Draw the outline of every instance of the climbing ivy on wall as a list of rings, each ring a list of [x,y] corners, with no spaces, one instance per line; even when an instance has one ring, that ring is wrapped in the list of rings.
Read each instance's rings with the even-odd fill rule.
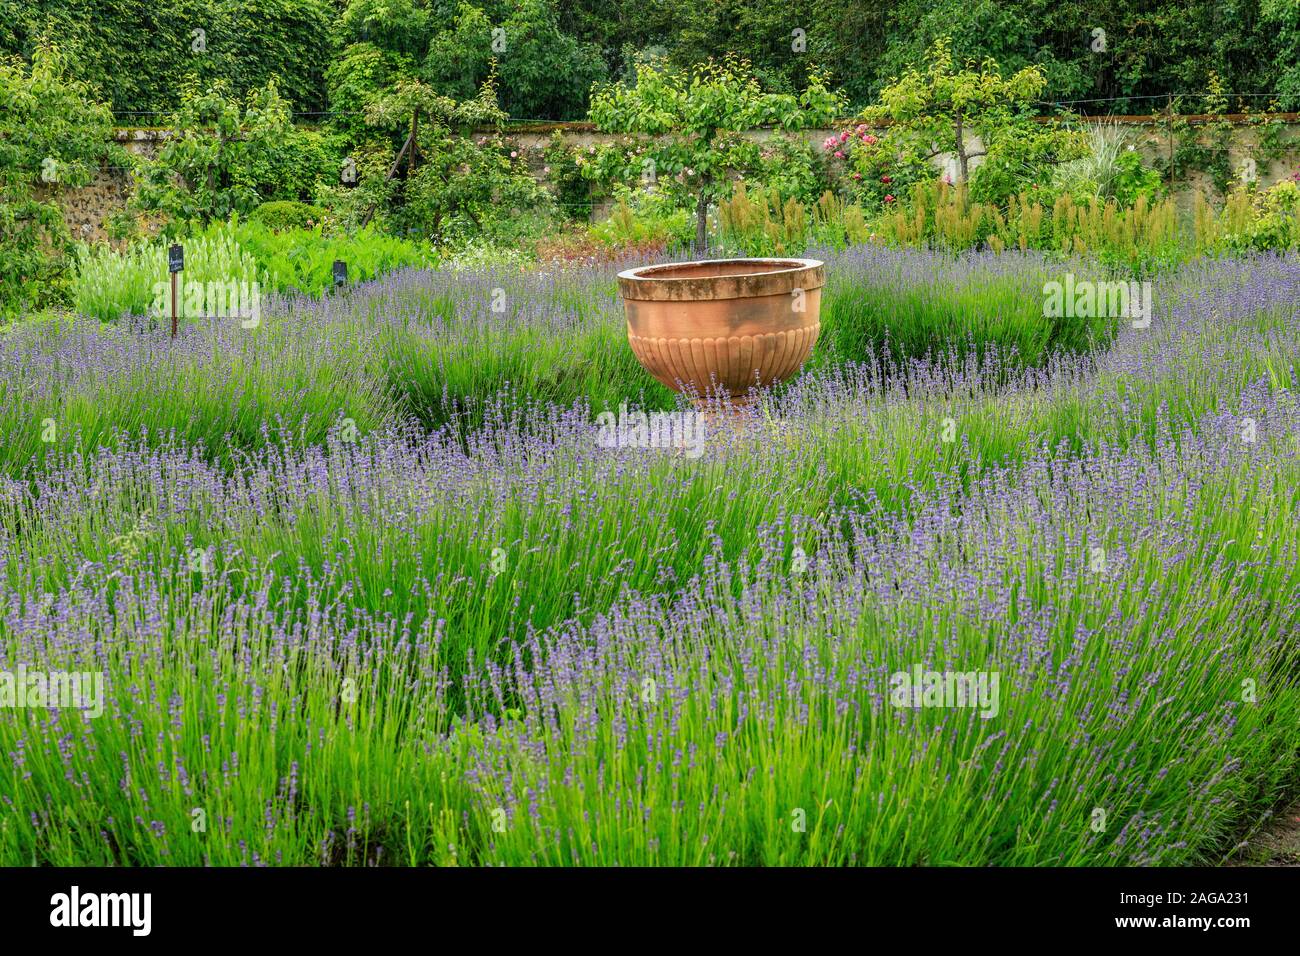
[[[16,53],[28,58],[42,37],[57,40],[76,72],[118,111],[119,122],[151,126],[151,113],[167,113],[178,107],[181,84],[191,75],[203,82],[226,80],[238,95],[265,84],[274,74],[282,92],[297,111],[325,110],[324,73],[332,54],[331,24],[337,13],[331,0],[0,0],[0,53]]]

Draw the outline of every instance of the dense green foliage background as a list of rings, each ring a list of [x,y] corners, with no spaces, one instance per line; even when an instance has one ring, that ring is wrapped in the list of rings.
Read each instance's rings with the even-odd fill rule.
[[[1048,79],[1046,100],[1122,99],[1083,105],[1086,112],[1145,112],[1168,94],[1199,93],[1216,73],[1230,92],[1276,92],[1284,109],[1300,107],[1300,4],[1291,0],[909,0],[867,4],[840,0],[323,0],[0,0],[0,52],[29,56],[42,34],[56,38],[79,66],[79,75],[101,91],[117,112],[172,111],[187,73],[204,83],[223,78],[240,94],[278,76],[280,89],[299,113],[354,109],[358,83],[383,72],[409,72],[456,99],[472,95],[497,61],[501,107],[518,119],[581,119],[592,81],[626,77],[641,58],[664,58],[679,68],[734,52],[749,58],[765,88],[788,92],[804,88],[812,70],[822,69],[856,106],[867,104],[887,81],[917,61],[939,35],[950,35],[957,60],[993,56],[1009,71],[1040,64]],[[195,50],[195,30],[203,30],[202,50]]]
[[[265,83],[273,74],[278,75],[281,89],[299,111],[324,109],[324,71],[335,49],[331,31],[340,9],[328,0],[47,0],[0,0],[0,53],[18,53],[29,56],[42,35],[56,41],[79,68],[79,75],[97,88],[117,112],[169,111],[178,107],[181,85],[190,73],[203,83],[224,79],[240,94]],[[139,116],[140,125],[149,125],[148,115]]]

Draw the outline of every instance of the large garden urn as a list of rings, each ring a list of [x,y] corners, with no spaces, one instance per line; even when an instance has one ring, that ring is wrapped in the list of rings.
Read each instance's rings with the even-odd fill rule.
[[[820,294],[826,278],[823,262],[806,259],[732,259],[647,266],[618,273],[618,284],[625,306],[629,343],[640,364],[661,383],[676,391],[686,391],[701,401],[724,390],[733,403],[746,403],[754,386],[768,387],[791,377],[805,362],[818,338]]]

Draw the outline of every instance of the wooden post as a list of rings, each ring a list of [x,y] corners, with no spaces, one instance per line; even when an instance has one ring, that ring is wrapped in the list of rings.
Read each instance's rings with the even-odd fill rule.
[[[408,137],[391,166],[385,178],[385,182],[392,179],[400,166],[402,159],[413,145],[413,132]],[[361,227],[364,228],[369,224],[374,214],[376,206],[373,203],[368,209],[361,223]]]
[[[1174,177],[1174,136],[1172,124],[1173,112],[1173,99],[1172,94],[1169,94],[1167,102],[1167,120],[1168,142],[1168,161],[1169,179],[1172,184]]]
[[[419,111],[417,110],[413,113],[410,137],[410,145],[409,170],[412,175],[415,174],[418,161],[418,125]]]
[[[175,340],[178,330],[178,296],[177,292],[178,276],[183,269],[183,246],[179,244],[171,244],[168,253],[168,265],[171,283],[171,338]]]

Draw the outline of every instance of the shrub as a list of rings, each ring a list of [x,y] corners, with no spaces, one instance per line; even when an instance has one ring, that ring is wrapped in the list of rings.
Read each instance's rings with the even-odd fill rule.
[[[365,117],[376,138],[357,151],[358,179],[356,188],[324,187],[317,196],[344,225],[365,226],[373,217],[385,230],[395,234],[426,236],[436,241],[461,241],[478,235],[501,236],[504,241],[515,241],[521,216],[530,211],[549,212],[550,196],[529,174],[524,160],[499,135],[506,118],[497,103],[495,79],[490,76],[475,98],[459,102],[438,93],[422,81],[406,78],[370,102]],[[379,140],[403,130],[406,134],[400,151],[390,140]],[[481,127],[489,127],[495,132],[472,136]]]
[[[422,68],[423,77],[439,90],[460,99],[467,98],[499,68],[506,110],[529,119],[551,118],[573,119],[581,116],[587,94],[593,83],[605,78],[606,67],[597,44],[581,41],[561,29],[559,5],[552,0],[514,0],[505,5],[500,18],[490,17],[481,4],[460,3],[450,25],[432,38]],[[493,48],[494,28],[503,31],[508,40],[508,56]]]
[[[1140,154],[1131,146],[1115,160],[1116,171],[1112,181],[1112,196],[1123,206],[1133,205],[1140,199],[1144,198],[1150,202],[1155,201],[1164,188],[1163,179],[1158,171],[1145,165]]]
[[[298,200],[310,194],[316,183],[332,165],[322,136],[296,128],[291,121],[288,102],[281,97],[274,81],[250,93],[242,104],[234,98],[224,80],[205,87],[190,79],[183,89],[181,107],[170,119],[171,134],[154,162],[146,165],[137,179],[137,192],[132,203],[141,211],[162,213],[167,219],[167,233],[176,234],[209,222],[250,213],[265,200]]]
[[[735,171],[746,173],[762,166],[760,145],[742,134],[758,125],[773,125],[790,132],[833,120],[843,109],[842,97],[827,88],[823,78],[816,76],[799,96],[765,92],[745,59],[728,58],[721,63],[702,64],[687,76],[644,63],[638,65],[634,86],[611,86],[593,91],[589,117],[602,131],[631,134],[639,138],[628,145],[611,145],[600,151],[599,159],[583,169],[594,178],[609,181],[647,180],[671,194],[679,205],[695,205],[696,246],[706,248],[708,206],[730,193],[729,174]]]
[[[815,203],[832,184],[832,179],[826,158],[804,137],[795,135],[776,135],[762,145],[759,156],[760,164],[755,176],[765,188],[777,190],[782,196],[794,198],[802,203]]]
[[[373,99],[394,82],[402,64],[401,58],[386,52],[371,42],[351,43],[327,68],[326,77],[332,114],[329,120],[330,127],[350,143],[359,143],[372,134],[364,118],[365,109]]]
[[[866,241],[869,232],[862,207],[843,201],[828,190],[814,203],[807,207],[794,197],[783,198],[777,189],[759,187],[750,192],[744,183],[739,183],[731,198],[719,204],[719,232],[723,248],[747,255],[793,255],[812,245],[842,249],[847,245]]]
[[[593,204],[591,193],[591,183],[584,177],[575,155],[575,150],[566,144],[560,132],[556,130],[543,152],[547,178],[555,187],[557,204],[562,215],[569,220],[586,221],[590,217]]]
[[[1120,206],[1130,207],[1141,197],[1149,202],[1157,198],[1162,186],[1162,179],[1157,171],[1144,165],[1128,134],[1117,128],[1097,128],[1089,133],[1087,154],[1060,164],[1053,175],[1053,185],[1056,191],[1069,194],[1075,202],[1086,203],[1094,199],[1115,199]]]
[[[864,125],[889,125],[878,135],[841,136],[842,141],[867,157],[855,161],[860,166],[866,162],[863,180],[876,173],[875,164],[897,160],[901,163],[900,186],[913,176],[920,180],[924,167],[917,165],[949,149],[955,153],[948,179],[954,184],[969,184],[973,197],[989,205],[1004,206],[1011,196],[1047,178],[1047,171],[1058,161],[1081,155],[1085,147],[1079,134],[1062,125],[1036,123],[1037,99],[1047,82],[1041,67],[1031,66],[1005,77],[996,61],[987,58],[975,68],[957,63],[948,39],[937,40],[931,48],[922,69],[911,69],[881,91],[878,102],[863,112]],[[969,136],[978,135],[981,146],[973,150]],[[972,163],[977,157],[983,160],[977,168]]]
[[[112,115],[85,83],[71,77],[68,63],[58,46],[40,45],[35,51],[29,68],[20,59],[0,60],[0,314],[12,314],[31,307],[39,308],[60,300],[59,272],[72,246],[57,199],[62,188],[88,185],[106,156],[125,164],[126,153],[111,143]]]
[[[261,204],[250,216],[250,222],[255,222],[274,232],[289,229],[309,229],[321,223],[325,215],[325,210],[319,206],[292,201],[275,201]]]
[[[216,223],[185,241],[184,282],[258,283],[261,293],[296,291],[316,295],[333,287],[332,266],[337,259],[347,262],[349,282],[366,281],[401,268],[430,264],[431,256],[414,244],[367,228],[348,236],[326,237],[319,225],[311,229],[288,227],[275,231],[261,222]],[[81,247],[72,288],[76,310],[105,322],[127,315],[166,314],[165,299],[160,310],[157,291],[168,286],[167,239],[136,242],[120,253],[105,245]]]
[[[822,145],[824,155],[833,163],[843,160],[848,192],[864,207],[873,211],[892,208],[918,184],[932,182],[936,177],[936,171],[927,158],[916,151],[900,150],[897,144],[880,130],[861,123],[850,130],[843,130],[826,138]]]
[[[590,236],[601,244],[611,247],[640,246],[651,244],[689,243],[692,232],[692,223],[686,210],[678,208],[662,193],[618,187],[618,198],[609,218],[590,227]]]
[[[1300,248],[1300,187],[1294,179],[1286,179],[1263,191],[1251,194],[1244,190],[1237,190],[1238,204],[1248,202],[1249,215],[1239,224],[1238,229],[1225,235],[1224,242],[1229,249],[1240,252],[1247,251],[1291,250]]]
[[[359,230],[347,235],[325,236],[319,225],[311,229],[289,228],[275,232],[258,223],[241,223],[228,227],[232,237],[257,263],[268,289],[279,292],[296,291],[317,296],[333,285],[332,266],[337,259],[347,263],[349,283],[370,280],[399,269],[431,264],[431,253],[413,242],[384,234],[372,227]]]

